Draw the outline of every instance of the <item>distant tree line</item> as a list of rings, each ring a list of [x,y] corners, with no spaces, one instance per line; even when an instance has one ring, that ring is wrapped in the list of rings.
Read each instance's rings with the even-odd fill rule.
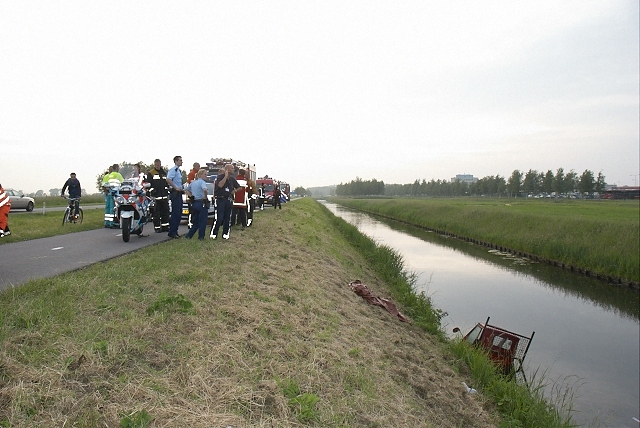
[[[370,180],[362,180],[359,176],[356,179],[344,184],[342,183],[336,186],[335,194],[339,196],[360,196],[367,195],[371,196],[376,195],[385,195],[385,185],[383,181],[377,181],[376,179]]]
[[[554,194],[559,195],[574,194],[582,196],[605,192],[606,185],[605,178],[600,172],[596,177],[591,170],[586,170],[579,176],[573,169],[566,174],[563,168],[559,168],[555,173],[551,170],[541,172],[531,169],[525,173],[515,169],[508,179],[499,175],[486,176],[472,183],[456,180],[452,181],[432,179],[428,182],[424,179],[405,184],[389,184],[385,185],[383,181],[371,180],[363,180],[359,177],[348,183],[336,186],[336,196],[363,196],[374,195],[397,196],[430,196],[434,197],[471,196],[514,197],[531,195]]]

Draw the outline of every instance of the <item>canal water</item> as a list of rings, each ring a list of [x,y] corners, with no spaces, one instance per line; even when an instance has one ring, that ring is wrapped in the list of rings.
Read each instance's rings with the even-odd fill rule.
[[[478,322],[484,322],[491,316],[490,323],[527,336],[536,331],[525,361],[526,378],[543,380],[548,398],[554,402],[570,396],[573,407],[573,422],[586,427],[640,427],[634,419],[640,417],[640,299],[637,293],[552,267],[399,223],[378,218],[334,204],[321,201],[331,212],[349,222],[377,242],[392,248],[402,255],[407,270],[416,274],[418,291],[424,291],[431,299],[434,305],[446,313],[442,321],[443,328],[453,337],[453,328],[458,327],[465,333]]]

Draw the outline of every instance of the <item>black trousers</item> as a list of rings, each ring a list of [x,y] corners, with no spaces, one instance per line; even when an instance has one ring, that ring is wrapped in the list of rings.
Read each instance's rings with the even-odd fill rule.
[[[169,202],[167,198],[163,199],[156,199],[153,213],[153,217],[154,229],[159,230],[169,227],[170,214],[169,213]]]

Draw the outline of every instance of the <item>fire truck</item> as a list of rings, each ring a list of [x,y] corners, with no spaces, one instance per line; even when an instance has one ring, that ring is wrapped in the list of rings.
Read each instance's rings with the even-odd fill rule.
[[[263,196],[264,200],[264,204],[273,205],[274,190],[278,184],[278,182],[272,178],[267,175],[263,176],[265,177],[261,177],[256,180],[256,186],[258,189],[259,196],[260,194],[260,190],[262,185],[264,185],[264,194]]]
[[[251,165],[241,161],[235,160],[231,158],[213,158],[205,164],[208,172],[206,178],[208,198],[211,201],[208,213],[209,219],[215,219],[214,188],[214,182],[220,170],[227,164],[231,164],[235,167],[234,176],[238,174],[239,169],[245,169],[247,176],[255,181],[256,179],[256,171],[255,164]],[[192,224],[189,214],[189,209],[186,195],[183,195],[183,201],[182,220],[187,222],[188,227],[191,228]]]
[[[283,200],[280,201],[285,202],[290,201],[290,185],[286,182],[277,180],[267,175],[263,176],[265,177],[261,177],[256,180],[256,186],[259,190],[262,184],[266,185],[265,186],[265,193],[264,197],[265,199],[264,203],[270,205],[274,205],[273,196],[274,198],[274,191],[276,187],[280,189]]]
[[[281,193],[285,199],[284,203],[285,202],[288,202],[290,199],[290,187],[289,183],[284,182],[280,182],[279,187],[281,191]]]

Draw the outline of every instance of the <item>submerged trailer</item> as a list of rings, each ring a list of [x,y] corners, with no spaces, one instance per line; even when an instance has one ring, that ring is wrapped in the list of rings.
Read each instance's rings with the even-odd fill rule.
[[[477,346],[487,351],[489,357],[492,361],[500,370],[503,374],[516,377],[517,380],[526,380],[523,369],[523,363],[530,346],[535,333],[534,331],[529,337],[489,324],[490,317],[489,316],[484,324],[479,323],[470,331],[464,336],[464,340],[470,345]],[[460,329],[454,328],[454,332],[458,333]]]

